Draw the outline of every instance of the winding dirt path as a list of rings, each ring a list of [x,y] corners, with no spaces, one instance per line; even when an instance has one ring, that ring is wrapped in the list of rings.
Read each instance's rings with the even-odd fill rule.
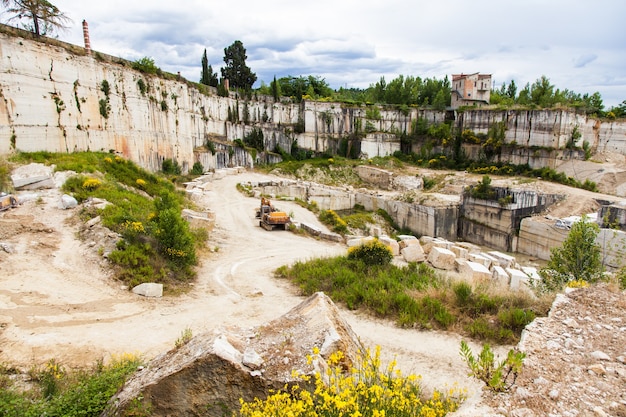
[[[0,240],[10,244],[12,253],[0,252],[0,360],[25,369],[54,358],[69,366],[87,366],[99,359],[126,352],[138,352],[150,358],[172,348],[183,330],[190,328],[194,335],[221,327],[235,326],[245,328],[259,326],[285,313],[303,300],[291,284],[273,277],[273,270],[282,265],[314,258],[344,254],[346,246],[281,231],[268,232],[259,227],[253,213],[259,202],[236,191],[237,182],[257,181],[268,177],[253,173],[244,173],[215,180],[196,203],[211,210],[216,214],[216,226],[210,234],[210,247],[214,250],[202,258],[194,288],[188,294],[152,299],[140,297],[122,288],[110,278],[97,253],[97,244],[76,240],[77,225],[69,221],[75,212],[58,209],[59,190],[50,190],[40,193],[40,201],[30,201],[2,215],[1,220],[22,223],[25,227],[10,236],[0,236]],[[467,388],[476,400],[481,385],[467,377],[466,368],[459,356],[460,337],[453,334],[402,329],[358,312],[343,310],[347,320],[367,346],[381,345],[384,359],[396,358],[403,373],[422,374],[424,387],[431,388],[457,385]],[[294,203],[276,202],[281,210],[293,213],[295,220],[322,226],[312,213]]]

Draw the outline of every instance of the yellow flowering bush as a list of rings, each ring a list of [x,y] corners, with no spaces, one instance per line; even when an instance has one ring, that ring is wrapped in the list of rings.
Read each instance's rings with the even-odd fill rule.
[[[122,226],[125,230],[125,231],[131,235],[135,235],[141,233],[146,233],[143,223],[138,221],[125,221]]]
[[[396,369],[396,362],[392,361],[388,366],[382,367],[380,357],[380,350],[378,346],[373,356],[369,350],[358,357],[354,366],[346,373],[340,364],[344,358],[342,352],[333,353],[328,361],[328,368],[324,374],[316,373],[314,377],[314,389],[308,390],[297,385],[278,392],[273,392],[264,400],[256,399],[251,402],[241,401],[240,415],[244,417],[262,417],[266,416],[285,417],[349,416],[360,417],[408,416],[423,417],[440,417],[457,410],[465,395],[453,388],[446,395],[436,390],[430,398],[424,397],[419,384],[420,377],[415,375],[403,376],[400,370]],[[307,357],[310,363],[319,352],[315,349],[312,356]],[[308,377],[300,376],[302,381],[308,383]]]
[[[101,181],[95,178],[88,178],[83,182],[82,187],[85,189],[90,190],[94,190],[96,189],[101,185]]]
[[[588,282],[582,279],[577,279],[579,280],[574,280],[570,281],[567,283],[567,287],[572,288],[585,288],[589,286]]]
[[[108,163],[112,163],[113,162],[111,158],[110,157],[106,157],[105,156],[104,161]]]
[[[165,249],[165,251],[170,257],[174,257],[183,258],[187,256],[187,254],[185,251],[173,248],[169,248],[169,247]]]
[[[136,180],[136,184],[139,188],[143,189],[145,187],[146,183],[146,181],[140,178],[139,178],[137,179]]]

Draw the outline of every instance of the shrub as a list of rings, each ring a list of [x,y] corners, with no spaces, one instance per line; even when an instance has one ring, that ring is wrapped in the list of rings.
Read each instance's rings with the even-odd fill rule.
[[[319,218],[321,222],[326,224],[330,226],[335,233],[340,233],[342,234],[348,232],[347,223],[337,215],[337,213],[332,210],[322,210],[319,215]]]
[[[144,57],[132,63],[132,68],[139,71],[150,74],[156,74],[159,68],[155,65],[155,61],[149,57]]]
[[[96,189],[102,185],[101,181],[95,178],[88,178],[83,181],[82,187],[87,190],[92,191]]]
[[[452,288],[454,293],[455,293],[456,299],[457,304],[461,306],[466,306],[470,303],[473,291],[471,285],[464,281],[454,283]]]
[[[502,392],[507,391],[513,386],[520,371],[526,354],[513,350],[509,351],[506,359],[498,363],[495,359],[495,355],[488,344],[484,344],[479,356],[475,357],[473,353],[465,341],[461,341],[461,347],[460,352],[463,360],[468,366],[470,370],[469,375],[485,382],[490,390],[497,392]]]
[[[187,327],[181,332],[181,336],[175,341],[175,348],[179,348],[190,342],[193,336],[192,331],[189,327]]]
[[[107,80],[106,79],[102,81],[101,86],[101,90],[105,95],[107,98],[110,94],[110,86]]]
[[[599,232],[599,226],[594,222],[588,221],[585,216],[579,221],[573,224],[567,237],[560,247],[552,249],[550,259],[546,267],[540,270],[542,279],[538,284],[538,288],[543,291],[561,290],[569,281],[582,280],[589,282],[595,282],[602,276],[603,270],[600,247],[596,242],[596,237]]]
[[[166,174],[177,175],[181,174],[181,169],[177,161],[172,159],[165,159],[162,164],[162,172]]]
[[[403,376],[400,370],[395,369],[395,361],[386,366],[381,366],[380,349],[373,355],[369,351],[360,354],[351,368],[346,373],[342,365],[345,361],[342,352],[335,352],[330,357],[324,374],[316,373],[313,381],[314,389],[307,389],[311,385],[310,376],[295,374],[304,386],[302,388],[297,382],[283,391],[273,392],[264,400],[256,399],[250,402],[241,401],[240,417],[267,416],[354,416],[442,416],[457,410],[464,398],[463,394],[453,389],[446,395],[435,389],[430,398],[425,397],[418,382],[420,377],[413,375]],[[314,349],[314,355],[308,357],[309,364],[318,359],[318,350]]]
[[[535,319],[535,314],[533,311],[516,308],[512,308],[498,312],[498,320],[504,327],[516,332],[520,332],[530,323]]]
[[[180,209],[174,197],[168,193],[163,193],[159,198],[155,199],[156,216],[153,220],[155,224],[155,230],[154,234],[159,244],[159,251],[172,261],[175,265],[183,267],[194,265],[196,261],[194,236],[190,231],[188,223],[180,216]]]
[[[139,89],[142,96],[146,96],[145,95],[148,90],[148,87],[143,78],[139,78],[137,82],[137,85]]]
[[[9,378],[0,392],[0,414],[4,416],[57,416],[72,417],[99,416],[104,410],[108,401],[121,387],[128,376],[136,371],[141,362],[140,358],[135,355],[125,354],[114,358],[107,366],[98,361],[91,369],[76,371],[67,371],[60,363],[53,359],[46,364],[44,369],[34,376],[41,386],[41,391],[35,390],[21,392]]]
[[[377,239],[371,241],[358,246],[351,247],[348,251],[348,259],[353,259],[361,261],[367,265],[387,265],[392,261],[393,257],[392,250]]]
[[[481,181],[475,186],[470,188],[470,193],[471,197],[479,199],[490,200],[494,199],[496,195],[495,191],[491,185],[491,179],[488,175],[484,175]]]
[[[100,113],[103,118],[108,119],[111,108],[109,104],[108,99],[100,99],[99,102],[99,109]]]
[[[204,173],[204,169],[203,165],[199,162],[195,162],[193,165],[191,172],[192,175],[201,175]]]

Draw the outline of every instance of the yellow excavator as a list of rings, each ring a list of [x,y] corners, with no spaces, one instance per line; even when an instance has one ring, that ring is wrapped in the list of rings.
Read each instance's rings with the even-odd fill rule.
[[[1,194],[0,192],[0,211],[3,211],[8,209],[11,208],[17,207],[18,203],[17,199],[13,196],[13,195],[2,192]]]
[[[256,218],[259,218],[259,226],[269,231],[276,229],[286,230],[291,221],[290,217],[287,213],[280,211],[272,205],[269,199],[262,197],[260,207],[256,211]]]

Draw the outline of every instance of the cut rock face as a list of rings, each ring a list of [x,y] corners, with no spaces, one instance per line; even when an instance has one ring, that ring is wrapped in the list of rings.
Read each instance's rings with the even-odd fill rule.
[[[192,415],[215,416],[230,415],[240,408],[239,398],[249,401],[255,398],[266,398],[269,389],[277,390],[294,381],[291,371],[296,370],[301,374],[313,374],[317,368],[325,366],[325,359],[338,350],[346,355],[342,365],[348,368],[354,363],[360,351],[365,351],[358,338],[329,298],[324,293],[316,293],[278,319],[258,328],[245,330],[221,330],[196,336],[190,342],[155,358],[142,370],[138,371],[112,399],[102,416],[122,416],[141,402],[141,407],[152,410],[150,416],[175,416]],[[307,362],[307,356],[312,354],[314,347],[319,349],[319,361]]]

